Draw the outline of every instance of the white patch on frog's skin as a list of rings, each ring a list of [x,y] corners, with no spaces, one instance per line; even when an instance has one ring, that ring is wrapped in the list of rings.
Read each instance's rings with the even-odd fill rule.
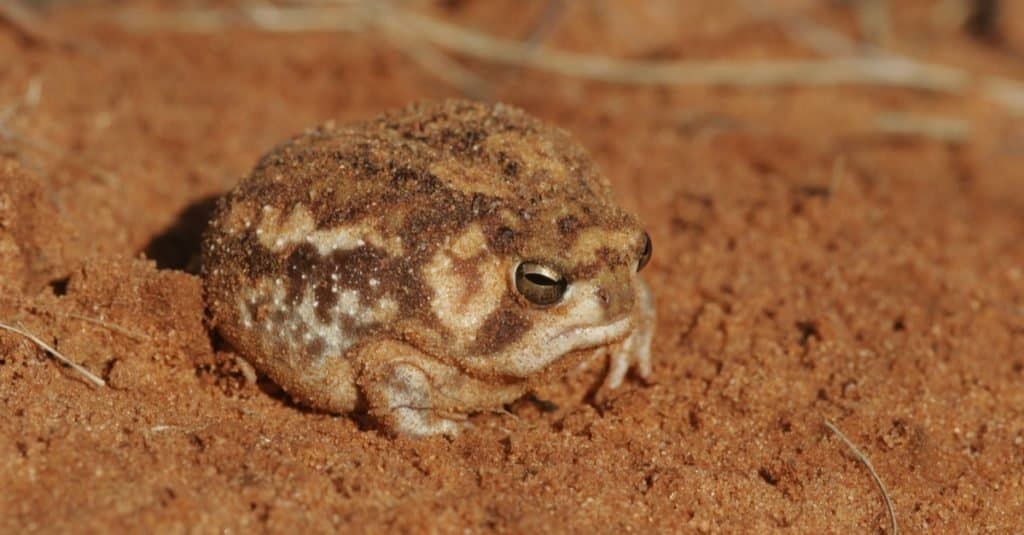
[[[316,247],[320,255],[324,256],[339,250],[352,250],[367,244],[383,249],[391,256],[399,256],[405,251],[401,237],[397,236],[387,239],[382,238],[379,231],[371,224],[367,222],[361,222],[352,225],[328,230],[321,230],[313,231],[306,237],[306,241]]]
[[[359,301],[359,293],[355,290],[349,289],[341,292],[336,306],[342,315],[355,319],[360,318]]]
[[[525,378],[550,365],[566,354],[578,350],[609,344],[627,336],[634,327],[633,314],[618,318],[606,318],[603,304],[598,296],[597,286],[589,281],[571,284],[562,302],[551,310],[550,320],[546,323],[535,321],[533,328],[520,339],[497,355],[469,358],[467,365],[508,374],[516,377]]]
[[[487,251],[487,241],[481,229],[478,225],[471,225],[447,248],[451,254],[458,258],[465,260]]]
[[[398,312],[398,304],[391,298],[385,295],[371,307],[361,306],[358,291],[350,289],[341,291],[337,303],[328,309],[328,322],[321,321],[316,312],[318,305],[313,284],[306,288],[297,306],[292,307],[285,302],[286,292],[280,279],[264,279],[238,303],[242,323],[248,330],[255,322],[249,310],[249,305],[269,298],[264,314],[266,318],[261,325],[265,337],[275,344],[282,344],[294,351],[305,351],[309,344],[318,340],[322,342],[323,349],[320,355],[308,355],[319,363],[322,357],[343,354],[356,340],[356,333],[351,333],[342,328],[341,318],[346,317],[361,326],[391,321]],[[280,312],[284,319],[279,323],[272,321]]]
[[[352,250],[365,245],[365,240],[361,237],[363,234],[360,229],[346,228],[339,228],[331,231],[313,231],[306,236],[306,241],[314,245],[317,249],[319,254],[323,256],[331,252],[341,250]]]
[[[265,247],[272,251],[277,252],[294,243],[305,241],[306,236],[315,229],[315,223],[309,211],[301,206],[296,206],[290,215],[284,223],[280,223],[280,214],[277,208],[267,205],[262,209],[262,218],[256,229],[258,241]]]
[[[480,256],[475,265],[478,282],[472,284],[455,270],[453,257],[467,259],[487,251],[486,241],[479,227],[473,225],[449,245],[438,250],[424,268],[424,280],[433,291],[431,302],[432,311],[441,323],[454,333],[459,346],[465,346],[474,340],[477,331],[487,318],[499,305],[506,288],[500,261],[485,254]]]
[[[330,229],[317,230],[314,219],[306,207],[300,205],[295,207],[284,223],[280,223],[280,214],[276,208],[268,205],[263,208],[262,218],[256,231],[259,242],[271,251],[280,252],[292,245],[299,243],[308,243],[314,246],[322,257],[334,252],[352,250],[369,244],[383,249],[393,256],[401,255],[404,251],[402,239],[398,235],[388,239],[382,238],[380,233],[371,222],[363,221]]]
[[[298,306],[294,310],[298,313],[287,321],[304,326],[306,330],[305,338],[300,340],[293,339],[293,345],[307,344],[318,338],[324,342],[322,355],[318,355],[314,357],[320,357],[328,355],[340,355],[350,347],[354,341],[350,334],[343,330],[338,320],[339,316],[349,316],[355,318],[359,316],[349,314],[345,307],[336,305],[331,310],[329,322],[321,322],[316,313],[318,303],[315,298],[315,293],[312,288],[307,288]]]
[[[373,307],[365,307],[360,305],[358,291],[349,289],[341,292],[338,302],[332,310],[353,319],[355,323],[362,326],[389,321],[394,317],[398,310],[397,302],[387,296],[381,297]],[[335,318],[339,314],[332,314]]]

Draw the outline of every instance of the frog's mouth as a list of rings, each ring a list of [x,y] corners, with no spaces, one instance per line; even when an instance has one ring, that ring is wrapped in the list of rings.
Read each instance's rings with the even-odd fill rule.
[[[606,345],[626,337],[633,326],[633,318],[629,315],[606,324],[571,326],[549,334],[533,337],[515,349],[506,361],[506,373],[521,378],[527,377],[543,369],[557,361],[565,355],[572,352]]]
[[[554,349],[562,349],[566,352],[590,348],[609,343],[624,336],[631,326],[631,318],[627,316],[619,320],[603,325],[569,327],[551,336],[546,343],[546,347]]]

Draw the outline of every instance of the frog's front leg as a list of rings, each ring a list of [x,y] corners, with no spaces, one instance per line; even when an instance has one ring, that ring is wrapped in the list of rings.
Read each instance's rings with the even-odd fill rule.
[[[609,365],[604,384],[604,388],[615,389],[621,385],[630,367],[635,366],[637,375],[645,379],[651,374],[651,346],[656,319],[655,306],[649,289],[642,279],[638,279],[633,321],[634,325],[632,332],[619,345],[609,348]]]
[[[388,432],[400,435],[423,436],[442,434],[455,437],[465,420],[465,416],[444,409],[444,394],[439,391],[429,371],[438,365],[417,349],[402,343],[393,341],[376,342],[361,349],[358,358],[364,363],[359,382],[367,401],[369,414]]]

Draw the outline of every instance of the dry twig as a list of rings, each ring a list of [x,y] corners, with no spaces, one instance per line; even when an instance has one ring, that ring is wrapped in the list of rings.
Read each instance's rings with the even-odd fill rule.
[[[434,46],[427,46],[421,41],[406,35],[399,27],[389,28],[389,34],[392,38],[391,42],[412,60],[444,82],[460,90],[461,94],[479,98],[485,93],[487,82],[471,70],[461,65]]]
[[[461,87],[472,87],[477,83],[469,71],[453,62],[440,61],[434,47],[464,56],[506,65],[525,66],[558,74],[608,82],[641,85],[693,85],[749,87],[817,86],[846,84],[896,87],[959,94],[978,88],[984,96],[1017,113],[1024,113],[1024,86],[1015,81],[977,76],[963,69],[886,54],[869,57],[841,57],[812,60],[742,61],[721,60],[699,61],[638,61],[538,48],[535,43],[503,39],[417,13],[392,2],[364,2],[357,0],[338,0],[328,5],[301,5],[290,7],[267,5],[249,5],[236,9],[204,9],[161,12],[133,9],[120,10],[114,17],[122,26],[135,31],[164,30],[195,32],[215,32],[234,25],[247,25],[274,32],[319,31],[363,31],[377,29],[390,39],[401,41],[404,50],[417,46],[428,50],[415,59],[436,75]],[[842,36],[828,31],[829,47],[845,48]]]
[[[535,47],[539,47],[552,35],[565,14],[567,6],[565,0],[548,0],[541,15],[539,16],[523,41],[530,46]]]
[[[105,381],[82,366],[74,362],[33,334],[17,327],[0,322],[0,329],[8,331],[22,336],[28,339],[34,343],[40,348],[61,362],[67,365],[97,386],[102,387],[106,386]]]
[[[7,0],[0,3],[0,21],[5,21],[27,41],[33,44],[42,44],[56,41],[33,11],[23,5],[16,0]]]
[[[37,315],[51,315],[63,318],[81,321],[99,326],[139,342],[146,342],[153,341],[151,337],[145,334],[126,328],[114,323],[84,315],[72,313],[53,312],[38,308],[34,306],[29,305],[23,307],[25,311]]]
[[[884,46],[888,40],[890,33],[890,8],[888,0],[858,0],[854,6],[859,25],[867,40],[872,44],[878,46]]]
[[[794,41],[807,47],[817,53],[826,56],[851,56],[865,50],[847,36],[836,30],[819,24],[799,12],[788,10],[779,10],[777,7],[759,0],[744,0],[743,5],[750,14],[757,19],[767,21],[777,25]]]
[[[843,442],[859,462],[864,465],[878,487],[884,499],[890,520],[890,529],[892,535],[898,535],[898,526],[895,511],[889,495],[882,481],[873,467],[870,461],[864,453],[846,437],[844,433],[828,419],[824,419],[825,426]]]
[[[967,121],[959,119],[925,116],[913,114],[890,112],[878,116],[875,121],[878,131],[887,134],[921,137],[951,143],[960,143],[966,141],[970,135],[970,126]]]
[[[75,314],[57,314],[58,316],[81,321],[99,326],[139,342],[147,342],[152,340],[149,336],[126,328],[116,324],[99,319],[93,318],[87,316]]]
[[[499,63],[528,66],[560,74],[609,82],[645,85],[725,85],[742,87],[855,84],[883,85],[947,92],[962,91],[970,81],[969,75],[959,69],[898,58],[844,58],[817,60],[739,61],[647,61],[622,60],[600,56],[544,49],[536,50],[524,43],[497,38],[406,10],[396,9],[386,13],[401,20],[401,26],[409,29],[431,43],[461,54]]]

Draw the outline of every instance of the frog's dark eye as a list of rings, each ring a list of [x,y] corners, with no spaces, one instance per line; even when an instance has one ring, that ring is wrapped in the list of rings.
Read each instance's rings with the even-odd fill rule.
[[[644,235],[644,245],[639,257],[637,267],[638,272],[646,266],[651,257],[653,249],[652,242],[648,233],[645,230]]]
[[[544,306],[555,304],[562,298],[567,289],[568,284],[566,278],[553,268],[536,262],[522,262],[515,270],[515,285],[518,292],[531,302],[537,305]]]

